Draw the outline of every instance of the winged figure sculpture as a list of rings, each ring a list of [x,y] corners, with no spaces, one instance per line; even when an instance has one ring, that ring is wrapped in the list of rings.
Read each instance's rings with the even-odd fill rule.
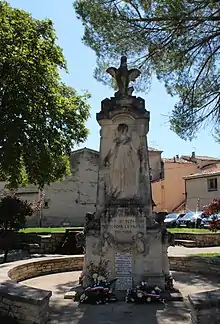
[[[132,69],[128,70],[127,63],[127,57],[122,55],[121,59],[121,63],[118,69],[114,67],[110,67],[105,71],[108,73],[115,79],[117,84],[118,90],[117,94],[123,97],[127,95],[131,95],[132,91],[133,91],[133,87],[129,87],[129,83],[136,80],[136,78],[140,76],[141,72],[137,69]]]

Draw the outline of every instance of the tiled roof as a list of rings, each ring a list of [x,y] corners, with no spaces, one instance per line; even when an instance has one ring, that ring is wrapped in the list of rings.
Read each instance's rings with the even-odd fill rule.
[[[183,178],[185,179],[198,178],[203,177],[216,175],[220,175],[220,168],[218,165],[218,167],[205,170],[199,173],[195,173],[187,176]]]
[[[197,156],[196,154],[195,159],[195,160],[210,161],[220,161],[220,157],[216,157],[202,156]],[[181,158],[184,159],[190,160],[192,157],[188,155],[182,155]]]
[[[168,163],[182,163],[189,164],[193,164],[193,162],[191,161],[186,160],[181,158],[182,157],[178,158],[176,158],[172,157],[174,158],[162,158],[163,162]]]
[[[77,150],[72,151],[71,155],[72,154],[80,153],[84,151],[88,151],[94,154],[99,154],[99,151],[85,147]]]

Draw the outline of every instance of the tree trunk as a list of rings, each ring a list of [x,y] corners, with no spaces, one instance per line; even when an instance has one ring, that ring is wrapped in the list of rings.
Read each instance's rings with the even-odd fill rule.
[[[3,263],[6,263],[7,262],[7,258],[9,250],[5,250],[4,252]]]

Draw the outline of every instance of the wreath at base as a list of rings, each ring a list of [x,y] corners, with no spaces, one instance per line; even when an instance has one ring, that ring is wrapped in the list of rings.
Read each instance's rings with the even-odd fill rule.
[[[97,305],[100,304],[105,304],[109,302],[113,302],[117,301],[114,291],[113,287],[117,279],[107,280],[109,274],[106,269],[107,269],[107,261],[100,261],[98,265],[96,266],[91,262],[87,268],[86,274],[86,278],[89,283],[83,290],[83,292],[78,292],[75,296],[74,300],[80,303]],[[79,279],[80,284],[82,284],[85,278],[84,276]]]
[[[164,298],[161,293],[162,293],[162,291],[159,287],[155,286],[148,286],[147,283],[148,282],[142,281],[136,288],[132,289],[128,289],[126,295],[125,301],[128,303],[135,303],[144,304],[148,304],[152,302],[157,302],[164,303],[166,302]]]

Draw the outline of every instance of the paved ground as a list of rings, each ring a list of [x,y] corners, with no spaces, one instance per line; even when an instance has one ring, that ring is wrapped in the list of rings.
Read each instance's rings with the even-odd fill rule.
[[[168,255],[171,256],[182,256],[195,254],[208,253],[220,253],[220,246],[214,247],[196,248],[189,248],[181,246],[177,246],[173,247],[172,246],[168,248]]]
[[[51,300],[51,315],[50,324],[114,324],[120,322],[122,324],[172,324],[175,322],[179,324],[190,324],[190,319],[189,310],[186,297],[190,293],[220,288],[219,280],[213,278],[209,278],[198,275],[175,272],[173,273],[175,280],[175,285],[182,293],[185,298],[184,302],[173,302],[165,306],[160,304],[142,305],[138,305],[126,304],[122,302],[114,304],[94,306],[86,305],[78,305],[70,300],[63,300],[64,293],[71,289],[74,284],[78,281],[79,272],[70,272],[64,273],[56,274],[35,278],[23,282],[23,283],[34,287],[46,289],[54,291]],[[202,248],[188,248],[177,246],[168,248],[168,256],[181,256],[193,254],[208,253],[220,253],[220,247]],[[16,253],[9,256],[10,261],[25,259],[31,256]],[[53,257],[50,255],[32,255],[32,258],[47,257]]]
[[[173,272],[176,288],[180,289],[185,299],[184,302],[172,302],[165,306],[160,304],[142,305],[137,305],[127,304],[120,302],[114,304],[93,306],[91,305],[81,305],[79,306],[71,300],[64,300],[64,293],[69,290],[77,282],[80,272],[66,272],[68,273],[55,274],[31,279],[23,282],[24,284],[39,288],[48,289],[54,291],[51,300],[51,315],[50,324],[113,324],[117,323],[126,324],[170,324],[175,322],[179,324],[190,324],[190,317],[187,302],[187,295],[191,293],[213,289],[220,288],[219,280],[212,278],[212,279],[198,275],[185,273]]]

